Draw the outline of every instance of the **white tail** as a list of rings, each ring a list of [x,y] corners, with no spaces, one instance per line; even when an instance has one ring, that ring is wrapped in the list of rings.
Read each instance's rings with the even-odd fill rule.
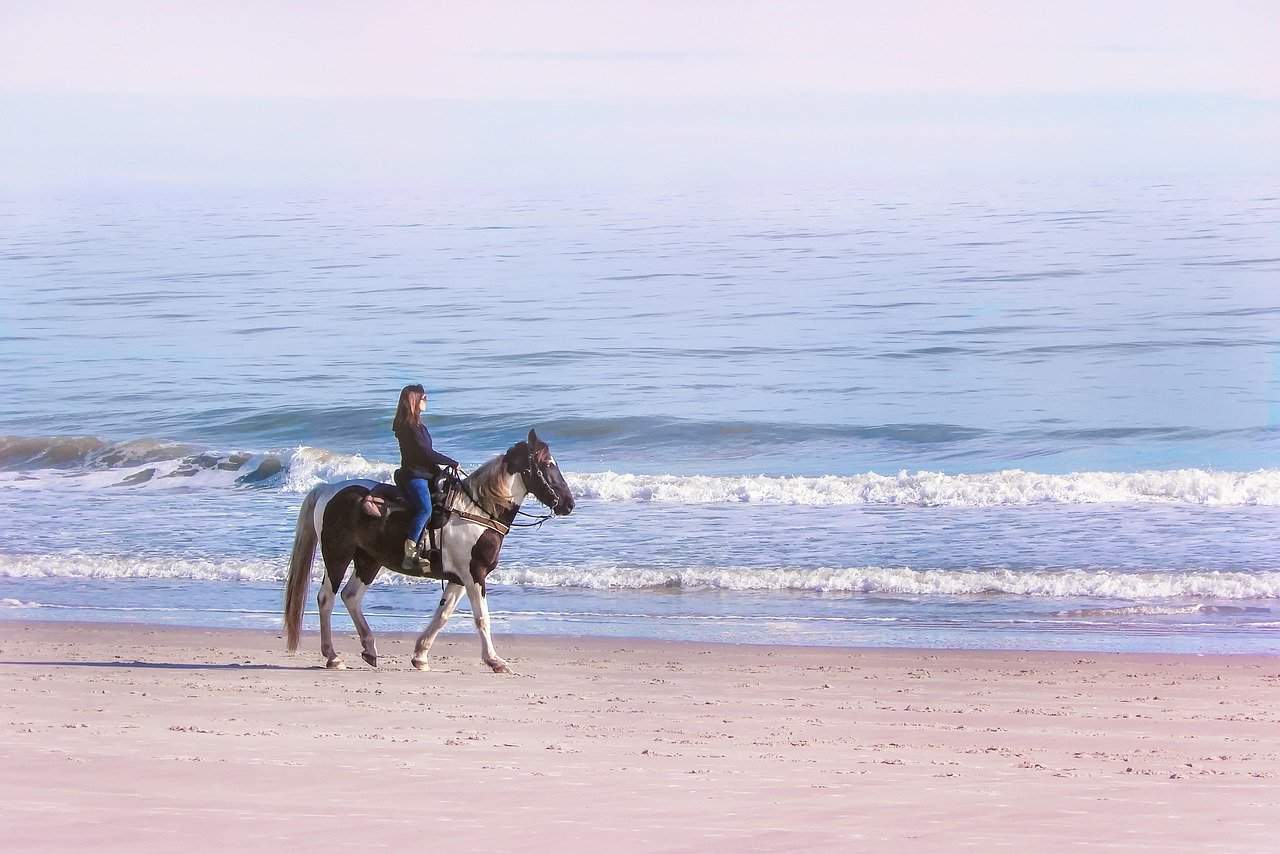
[[[312,489],[305,498],[299,512],[286,582],[284,606],[284,622],[288,651],[296,651],[299,644],[301,627],[305,601],[308,592],[312,565],[318,537],[314,521],[315,509],[320,495],[327,486],[322,484]]]

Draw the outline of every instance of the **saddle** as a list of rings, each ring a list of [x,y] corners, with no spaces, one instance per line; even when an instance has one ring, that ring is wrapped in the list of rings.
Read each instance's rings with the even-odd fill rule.
[[[384,519],[397,512],[409,512],[410,507],[400,486],[394,483],[379,483],[372,488],[362,501],[362,509],[366,514],[375,518]],[[447,500],[454,487],[454,481],[444,473],[430,479],[430,488],[432,504],[432,513],[427,523],[426,530],[433,530],[442,527],[448,519]]]

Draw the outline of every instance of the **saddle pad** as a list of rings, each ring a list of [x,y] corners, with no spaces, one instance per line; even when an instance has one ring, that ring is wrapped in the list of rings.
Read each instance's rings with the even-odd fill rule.
[[[366,514],[375,518],[386,518],[395,512],[402,511],[407,512],[409,508],[404,499],[401,489],[394,484],[380,483],[372,488],[362,501],[362,509]],[[436,529],[442,527],[447,518],[446,502],[447,496],[433,492],[432,497],[433,510],[427,524],[427,529]]]

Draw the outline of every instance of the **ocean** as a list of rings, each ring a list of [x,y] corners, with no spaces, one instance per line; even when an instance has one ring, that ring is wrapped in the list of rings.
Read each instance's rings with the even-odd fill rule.
[[[136,189],[0,197],[0,619],[105,620],[279,630],[282,583],[298,505],[315,483],[358,477],[390,478],[397,456],[389,425],[400,386],[421,381],[432,394],[427,421],[439,447],[471,469],[538,428],[577,495],[576,513],[509,536],[490,593],[497,634],[552,633],[779,644],[1206,652],[1280,652],[1280,196],[1274,181],[1189,180],[1168,184],[1121,181],[978,184],[457,192]],[[439,585],[384,573],[364,602],[374,630],[418,631],[430,616]],[[474,632],[463,615],[447,631]]]

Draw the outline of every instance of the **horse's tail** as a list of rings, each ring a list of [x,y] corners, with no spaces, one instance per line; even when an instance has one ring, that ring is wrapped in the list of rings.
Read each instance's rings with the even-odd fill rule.
[[[296,651],[299,643],[304,605],[308,591],[312,565],[318,537],[314,519],[316,506],[326,485],[322,484],[312,489],[306,496],[299,511],[295,532],[295,537],[289,562],[289,571],[286,583],[284,605],[284,624],[289,652]]]

